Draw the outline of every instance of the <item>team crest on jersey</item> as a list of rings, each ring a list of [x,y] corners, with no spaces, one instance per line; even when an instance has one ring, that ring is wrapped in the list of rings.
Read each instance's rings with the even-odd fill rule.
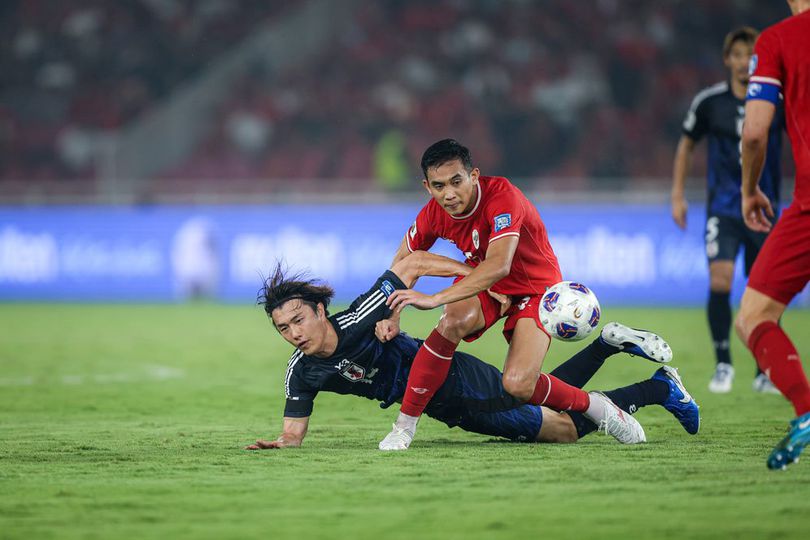
[[[394,292],[395,288],[389,281],[385,280],[381,283],[380,291],[384,294],[386,298],[388,297]]]
[[[511,226],[511,213],[506,213],[495,216],[494,221],[494,231],[497,232],[503,229],[507,228]]]
[[[344,359],[336,366],[342,376],[352,382],[357,382],[363,380],[365,376],[365,370],[363,367],[352,362],[347,359]]]
[[[749,66],[748,71],[749,75],[753,75],[756,70],[758,63],[758,55],[754,54],[755,55],[752,55],[749,61]]]
[[[479,248],[479,234],[477,230],[478,229],[473,229],[472,234],[472,241],[474,246],[476,250]]]

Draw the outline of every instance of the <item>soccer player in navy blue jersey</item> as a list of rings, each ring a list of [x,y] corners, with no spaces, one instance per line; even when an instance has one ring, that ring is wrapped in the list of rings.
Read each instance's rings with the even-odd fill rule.
[[[345,311],[329,316],[328,307],[334,292],[326,285],[296,276],[286,276],[280,267],[265,283],[259,300],[273,324],[285,340],[296,348],[289,361],[284,380],[286,399],[282,434],[273,441],[260,440],[246,448],[253,450],[300,446],[307,430],[317,394],[324,391],[358,396],[381,402],[383,408],[402,400],[412,362],[423,341],[390,330],[399,324],[389,324],[392,313],[385,301],[394,291],[408,289],[420,275],[467,275],[472,267],[437,255],[417,251],[396,263],[392,269],[384,272],[370,289],[355,300]],[[520,441],[537,442],[571,442],[604,426],[598,426],[577,412],[560,413],[538,405],[525,404],[505,392],[499,369],[469,354],[455,352],[447,379],[425,409],[426,414],[452,427],[458,426],[468,431]],[[650,379],[605,393],[627,415],[646,405],[659,404],[671,412],[690,434],[699,430],[699,411],[674,368],[663,366]],[[623,349],[644,356],[644,350],[626,347],[615,337],[623,335],[622,326],[611,322],[599,338],[554,371],[556,376],[577,387],[585,385],[607,358]],[[666,345],[658,336],[645,332],[646,347]]]
[[[716,357],[716,370],[709,384],[710,392],[725,393],[731,390],[734,374],[729,348],[729,341],[732,318],[730,294],[737,254],[743,246],[746,277],[766,237],[765,233],[752,231],[745,226],[741,212],[741,170],[740,148],[750,61],[758,32],[752,28],[742,27],[729,33],[724,39],[723,58],[729,73],[727,80],[704,89],[696,95],[684,121],[673,167],[672,217],[680,228],[686,229],[687,203],[684,194],[685,181],[695,144],[705,136],[708,140],[707,186],[708,190],[705,247],[709,263],[710,289],[707,307],[708,321]],[[778,208],[781,175],[780,160],[784,113],[781,104],[770,129],[766,163],[760,184],[774,208]],[[754,390],[762,392],[778,392],[764,373],[758,369],[753,385]]]

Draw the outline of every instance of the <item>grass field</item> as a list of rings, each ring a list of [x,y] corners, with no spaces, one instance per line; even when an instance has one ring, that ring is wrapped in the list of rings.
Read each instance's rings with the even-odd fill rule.
[[[776,474],[765,469],[765,456],[784,431],[793,411],[781,396],[755,394],[749,389],[755,364],[736,339],[737,383],[731,395],[715,396],[705,390],[713,362],[702,310],[606,310],[603,318],[656,329],[670,341],[686,384],[702,405],[703,420],[701,434],[690,437],[663,408],[646,408],[637,415],[647,431],[648,444],[628,448],[603,435],[591,435],[575,445],[513,444],[450,429],[430,419],[422,420],[416,442],[407,453],[383,454],[375,447],[389,429],[397,408],[384,411],[366,399],[325,394],[318,397],[308,436],[302,449],[258,452],[241,450],[257,437],[272,438],[278,434],[283,400],[283,376],[290,350],[256,307],[205,305],[166,306],[0,305],[0,538],[597,538],[806,538],[810,505],[810,462]],[[590,387],[607,389],[649,377],[655,368],[641,359],[620,355],[609,360]],[[806,360],[810,355],[810,311],[790,311],[783,322]],[[498,331],[465,349],[500,366],[506,350]],[[413,335],[425,336],[438,314],[409,312],[403,324]],[[554,367],[577,349],[577,345],[555,343],[546,367]]]

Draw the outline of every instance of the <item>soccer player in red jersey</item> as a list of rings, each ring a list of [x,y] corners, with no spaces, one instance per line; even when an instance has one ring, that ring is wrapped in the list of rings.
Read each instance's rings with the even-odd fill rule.
[[[631,416],[625,415],[602,394],[586,392],[540,371],[551,340],[539,320],[539,302],[546,288],[562,280],[557,260],[548,240],[545,227],[535,206],[507,178],[482,176],[473,165],[468,149],[452,139],[444,139],[427,148],[422,158],[423,184],[433,198],[420,212],[395,255],[393,265],[413,251],[429,249],[439,236],[452,242],[466,255],[466,262],[475,268],[465,277],[457,279],[453,285],[433,295],[426,295],[410,289],[395,291],[387,302],[395,313],[408,305],[427,310],[444,305],[444,312],[436,328],[425,341],[414,360],[399,415],[392,432],[379,444],[381,450],[405,450],[411,442],[419,416],[447,376],[452,356],[461,340],[473,341],[502,317],[506,317],[503,333],[510,345],[503,372],[503,387],[512,396],[527,403],[580,412],[623,443],[635,443],[644,441],[643,429]],[[632,333],[618,342],[618,350],[643,343],[646,333]],[[503,305],[495,298],[498,294],[511,300]]]
[[[742,139],[742,213],[748,227],[756,231],[769,232],[774,213],[770,202],[758,186],[766,155],[768,134],[780,93],[784,96],[786,124],[791,141],[796,169],[795,191],[792,204],[782,215],[766,241],[752,269],[735,324],[738,334],[754,355],[760,367],[793,405],[797,416],[791,423],[787,436],[777,444],[767,460],[769,469],[782,469],[797,460],[804,447],[810,443],[810,388],[796,348],[778,323],[788,304],[804,287],[810,279],[810,0],[787,0],[793,16],[763,31],[757,41],[752,59]]]

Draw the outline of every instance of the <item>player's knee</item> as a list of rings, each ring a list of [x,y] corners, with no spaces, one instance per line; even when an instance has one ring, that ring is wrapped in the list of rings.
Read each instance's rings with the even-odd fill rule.
[[[529,374],[515,371],[506,371],[503,376],[502,382],[505,391],[522,402],[528,402],[531,398],[534,392],[536,384],[536,378]]]
[[[475,331],[478,319],[478,314],[470,310],[446,309],[437,326],[438,332],[448,339],[458,341]]]
[[[714,275],[710,277],[710,290],[714,292],[721,293],[729,293],[731,289],[732,280],[730,276],[724,275]]]

